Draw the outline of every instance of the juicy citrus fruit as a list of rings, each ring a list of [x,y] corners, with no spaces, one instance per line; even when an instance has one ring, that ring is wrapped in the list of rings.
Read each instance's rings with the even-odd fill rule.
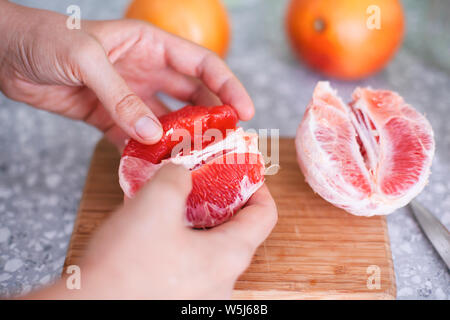
[[[186,215],[187,220],[190,225],[197,228],[216,226],[230,219],[247,201],[254,192],[264,183],[264,160],[258,149],[258,142],[257,135],[244,132],[242,128],[236,128],[238,118],[233,108],[226,106],[207,107],[193,106],[187,106],[177,111],[166,115],[159,118],[164,130],[163,138],[157,143],[153,145],[145,145],[131,139],[124,150],[119,167],[119,182],[126,196],[132,198],[144,184],[148,181],[159,168],[169,162],[180,164],[191,170],[193,188],[187,200]]]
[[[365,77],[381,69],[392,57],[401,43],[404,31],[404,16],[402,7],[399,0],[290,0],[285,20],[287,33],[291,43],[298,56],[310,66],[330,76],[343,79],[356,79]]]
[[[312,100],[308,106],[297,132],[296,141],[297,157],[306,180],[314,191],[333,204],[353,214],[368,216],[379,214],[387,214],[406,204],[420,192],[427,183],[435,147],[432,128],[426,118],[410,106],[396,93],[385,90],[374,90],[367,88],[357,88],[353,94],[353,101],[346,106],[327,82],[319,82],[314,91]]]
[[[126,17],[136,19],[144,20],[164,30],[196,43],[209,49],[224,57],[228,49],[230,37],[230,30],[229,21],[226,10],[219,0],[134,0],[129,7],[126,13]]]

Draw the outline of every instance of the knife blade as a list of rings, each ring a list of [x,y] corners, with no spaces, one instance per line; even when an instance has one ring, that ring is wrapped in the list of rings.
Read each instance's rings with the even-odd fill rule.
[[[426,235],[434,247],[446,264],[450,270],[450,233],[442,223],[427,209],[417,201],[411,201],[409,205],[415,217],[423,231]]]

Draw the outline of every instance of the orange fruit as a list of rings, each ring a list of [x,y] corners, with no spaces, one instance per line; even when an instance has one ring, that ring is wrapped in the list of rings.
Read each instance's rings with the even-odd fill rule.
[[[399,0],[291,0],[285,18],[287,34],[294,49],[300,58],[313,68],[318,70],[329,76],[347,80],[363,78],[378,71],[387,64],[401,44],[404,32],[404,12]]]
[[[144,20],[164,30],[203,46],[215,52],[223,58],[226,54],[230,39],[230,28],[228,16],[225,8],[219,0],[133,0],[126,13],[126,17],[136,19]]]

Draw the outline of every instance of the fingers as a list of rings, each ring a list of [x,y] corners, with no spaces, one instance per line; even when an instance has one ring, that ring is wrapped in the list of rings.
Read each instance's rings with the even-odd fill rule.
[[[104,131],[104,134],[107,139],[115,145],[119,152],[121,155],[126,145],[126,143],[129,138],[129,137],[121,128],[116,125],[111,126],[113,127],[108,128],[108,130]]]
[[[170,108],[162,101],[155,95],[154,95],[149,98],[144,100],[146,104],[151,105],[153,113],[158,117],[159,117],[168,113],[171,112]]]
[[[162,128],[157,118],[138,96],[131,91],[123,79],[116,71],[113,66],[109,61],[102,47],[93,39],[91,43],[87,43],[84,47],[80,49],[76,56],[83,82],[92,90],[93,90],[103,105],[109,112],[114,121],[130,136],[142,143],[149,144],[155,143],[160,140],[162,133]]]
[[[149,56],[155,64],[161,63],[161,67],[168,66],[176,72],[199,79],[209,89],[210,93],[206,95],[206,91],[195,85],[188,90],[187,96],[198,95],[200,99],[178,99],[186,101],[192,101],[197,104],[204,104],[206,99],[207,105],[220,104],[211,99],[211,97],[218,97],[222,103],[234,106],[241,120],[250,120],[254,114],[254,107],[251,99],[243,86],[221,58],[209,50],[178,37],[147,24],[131,20],[121,20],[100,24],[92,22],[88,25],[90,33],[100,40],[107,53],[111,51],[110,58],[113,62],[123,51],[128,50],[128,46],[123,46],[122,50],[110,50],[121,44],[126,39],[133,39],[133,41],[127,41],[126,44],[138,41],[141,36],[142,42],[146,44]],[[122,35],[117,37],[104,37],[112,30],[117,30],[119,27],[122,31]]]
[[[219,98],[208,89],[204,84],[200,83],[198,89],[194,93],[192,96],[191,100],[193,104],[203,106],[215,106],[220,105],[222,104]]]
[[[192,187],[191,175],[189,171],[182,166],[171,164],[167,164],[157,171],[148,184],[143,187],[133,199],[127,201],[126,210],[138,215],[148,218],[164,227],[173,227],[178,228],[186,226],[185,216],[186,210],[186,201]]]
[[[254,111],[254,107],[251,99],[243,86],[240,82],[226,65],[224,61],[211,51],[196,45],[190,42],[169,34],[163,31],[159,30],[154,34],[164,45],[165,51],[166,63],[176,71],[186,75],[199,78],[214,94],[218,96],[223,103],[233,106],[242,120],[249,120],[253,117]]]
[[[179,100],[188,102],[194,105],[209,106],[216,106],[222,104],[221,100],[206,87],[199,79],[179,73],[167,67],[163,72],[160,72],[158,76],[159,90]]]
[[[276,223],[277,219],[277,211],[275,203],[266,185],[263,185],[250,199],[246,206],[229,221],[207,232],[224,236],[230,241],[234,243],[237,247],[243,247],[244,250],[248,250],[248,254],[252,255],[256,249],[269,235]]]

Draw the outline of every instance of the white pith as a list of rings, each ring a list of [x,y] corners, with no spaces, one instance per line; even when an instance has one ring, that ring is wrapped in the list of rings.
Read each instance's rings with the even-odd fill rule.
[[[217,154],[223,155],[223,150],[228,151],[224,154],[233,153],[259,153],[258,146],[258,136],[253,133],[247,133],[241,128],[237,128],[236,130],[231,132],[222,140],[209,145],[202,150],[192,150],[188,155],[179,154],[167,160],[173,163],[182,165],[190,170],[194,170],[199,164],[213,160]],[[243,138],[248,136],[248,139]]]
[[[380,166],[390,153],[390,144],[382,139],[384,132],[380,128],[390,119],[373,119],[364,99],[358,99],[353,106],[348,106],[339,99],[343,107],[339,110],[318,100],[314,100],[315,96],[325,92],[329,93],[337,97],[336,91],[331,88],[328,82],[319,82],[315,90],[313,99],[307,110],[315,106],[322,108],[331,108],[345,119],[351,121],[352,126],[348,126],[359,136],[367,154],[367,161],[365,162],[360,152],[356,137],[351,146],[351,153],[361,171],[367,178],[372,188],[372,193],[368,196],[359,192],[354,186],[345,181],[338,167],[332,167],[329,156],[321,147],[314,134],[318,124],[324,125],[324,119],[315,118],[313,112],[306,112],[304,117],[297,131],[296,142],[298,160],[306,180],[316,192],[329,202],[353,214],[368,216],[379,214],[388,214],[411,201],[426,185],[434,152],[434,146],[428,153],[428,157],[418,182],[411,188],[407,190],[400,196],[390,196],[382,193],[379,186],[381,170]],[[423,116],[419,116],[416,120],[427,127],[432,134],[431,128]],[[361,110],[363,117],[358,120],[357,110]],[[371,130],[370,121],[374,124],[376,130]],[[376,134],[380,136],[379,144],[375,139]]]
[[[349,109],[349,115],[353,125],[366,151],[367,155],[367,159],[366,166],[368,169],[370,174],[376,177],[376,173],[378,168],[378,163],[379,159],[380,151],[379,145],[375,137],[379,135],[378,130],[374,130],[370,128],[371,124],[368,114],[361,110],[361,107],[357,105],[353,106],[347,106]],[[361,113],[358,113],[358,109],[362,111]]]

